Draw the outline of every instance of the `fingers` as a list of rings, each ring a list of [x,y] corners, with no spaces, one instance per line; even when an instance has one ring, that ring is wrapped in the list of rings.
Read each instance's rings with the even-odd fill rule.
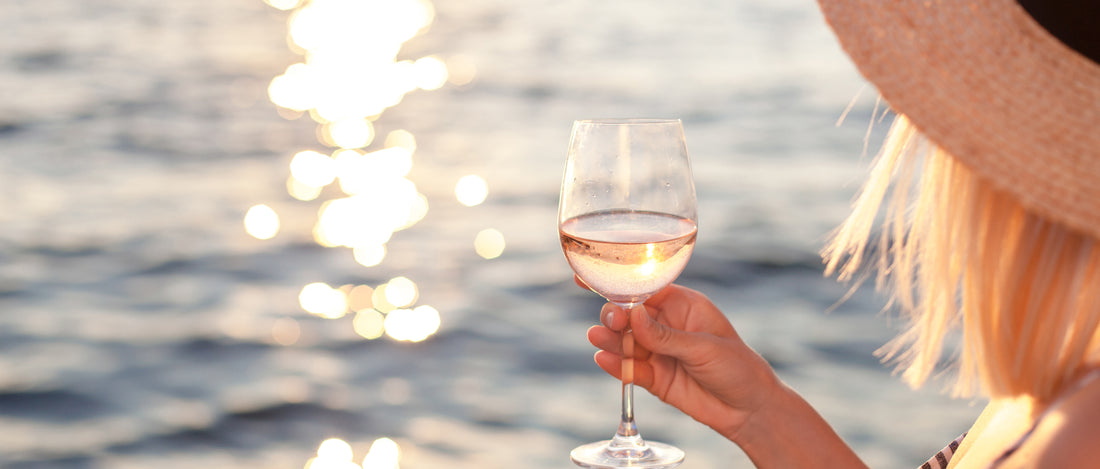
[[[620,333],[611,330],[603,326],[593,326],[588,329],[587,338],[591,344],[600,349],[617,354],[621,354],[622,342],[622,338]]]
[[[611,303],[607,303],[601,308],[600,320],[603,325],[615,331],[622,331],[629,325],[629,313],[621,307]]]
[[[597,365],[608,374],[618,379],[621,379],[621,366],[622,360],[619,355],[609,352],[603,350],[595,352],[594,359]]]
[[[697,347],[701,345],[698,335],[670,327],[656,320],[643,308],[635,308],[631,313],[630,319],[634,336],[640,348],[648,349],[654,353],[666,355],[679,359],[689,358]]]
[[[605,351],[598,351],[594,356],[595,363],[604,371],[610,375],[618,379],[622,380],[622,360],[619,355]],[[633,372],[634,384],[642,387],[646,389],[650,389],[654,382],[654,370],[652,365],[646,361],[635,359]]]
[[[591,344],[600,349],[616,355],[622,356],[623,346],[622,334],[602,326],[593,326],[587,330],[587,338]],[[636,343],[633,352],[633,356],[638,360],[646,360],[651,356],[651,352],[646,348]]]
[[[671,301],[676,301],[693,300],[697,296],[703,296],[695,290],[676,284],[670,284],[646,300],[646,304],[661,307],[665,303]]]
[[[673,284],[660,291],[644,303],[651,316],[658,322],[678,330],[707,333],[726,338],[737,338],[736,331],[725,314],[704,295],[699,292],[679,285]]]

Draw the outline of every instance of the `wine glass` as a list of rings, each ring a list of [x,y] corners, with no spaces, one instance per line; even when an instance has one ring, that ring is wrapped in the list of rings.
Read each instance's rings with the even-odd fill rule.
[[[677,119],[604,119],[576,121],[573,126],[566,167],[561,188],[558,219],[560,239],[565,256],[579,279],[606,299],[628,310],[644,301],[674,281],[684,268],[692,252],[696,237],[696,196],[681,122]],[[637,430],[633,409],[633,338],[629,327],[623,337],[622,394],[621,420],[613,439],[579,446],[571,452],[571,459],[579,466],[591,468],[671,468],[680,464],[685,456],[683,451],[671,445],[643,440]]]

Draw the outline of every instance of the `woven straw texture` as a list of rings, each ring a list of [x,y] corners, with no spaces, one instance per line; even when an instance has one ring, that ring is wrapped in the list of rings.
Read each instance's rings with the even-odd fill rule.
[[[926,136],[996,186],[1015,195],[1027,209],[1100,239],[1100,66],[1063,44],[1037,23],[1013,0],[818,0],[823,12],[850,58],[896,112],[904,113]]]

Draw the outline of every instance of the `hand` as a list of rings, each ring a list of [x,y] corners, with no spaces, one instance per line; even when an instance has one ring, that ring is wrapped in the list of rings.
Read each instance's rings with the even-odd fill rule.
[[[601,325],[588,329],[588,340],[599,349],[595,356],[596,363],[606,372],[621,379],[623,331],[632,326],[635,343],[634,358],[634,383],[735,442],[740,429],[758,409],[762,408],[769,397],[778,393],[783,386],[767,362],[743,342],[723,313],[701,293],[678,285],[671,285],[628,312],[610,302],[601,311]]]

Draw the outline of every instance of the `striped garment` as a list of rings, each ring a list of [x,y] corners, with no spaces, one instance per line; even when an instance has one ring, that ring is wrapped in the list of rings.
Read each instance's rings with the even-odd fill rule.
[[[946,469],[951,458],[959,446],[966,435],[964,432],[963,434],[950,443],[950,444],[922,465],[919,469]]]

